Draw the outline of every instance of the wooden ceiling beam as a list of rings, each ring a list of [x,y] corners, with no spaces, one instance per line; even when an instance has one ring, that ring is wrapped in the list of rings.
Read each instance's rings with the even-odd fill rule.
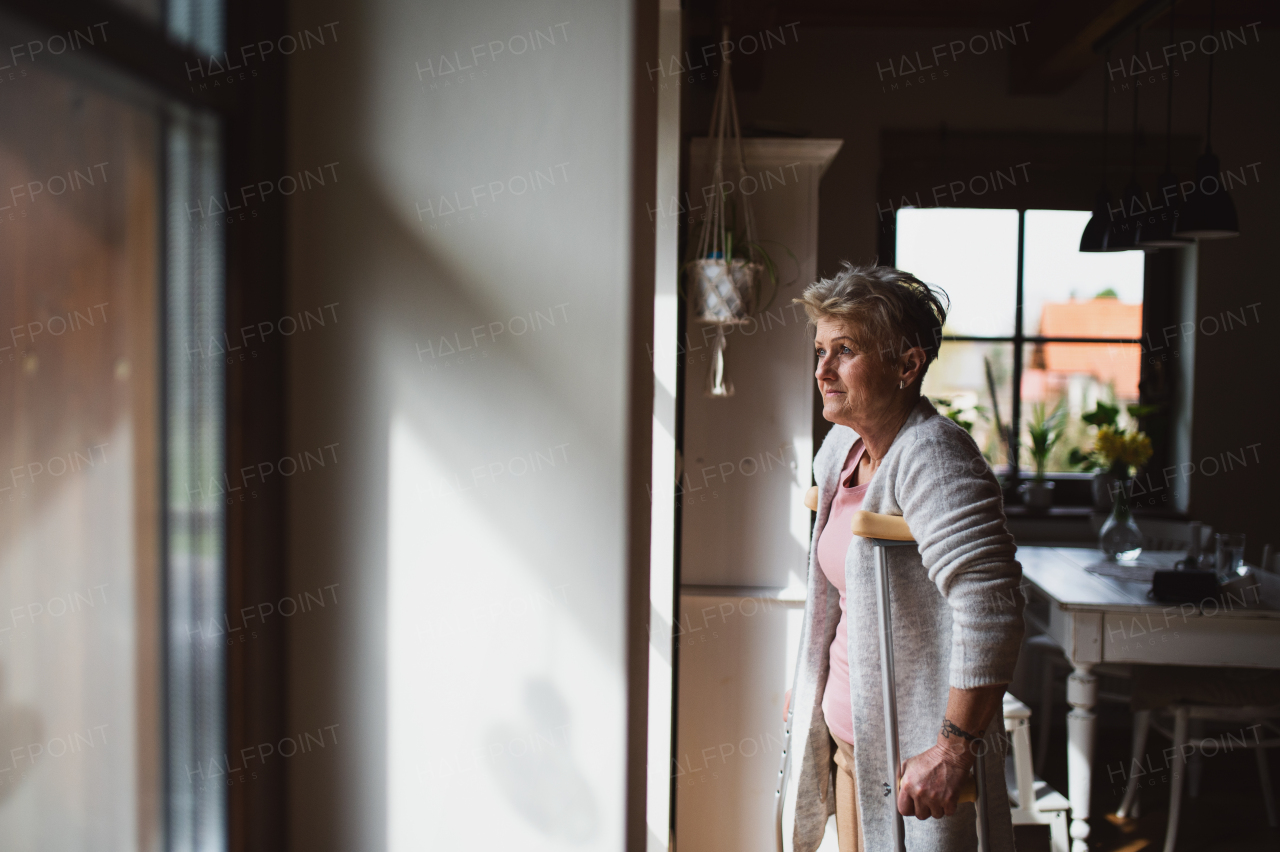
[[[1094,45],[1155,5],[1168,5],[1166,0],[1077,0],[1076,2],[1043,4],[1033,16],[1029,40],[1012,48],[1010,63],[1010,92],[1016,95],[1050,95],[1059,93],[1075,82],[1084,71],[1097,62]]]

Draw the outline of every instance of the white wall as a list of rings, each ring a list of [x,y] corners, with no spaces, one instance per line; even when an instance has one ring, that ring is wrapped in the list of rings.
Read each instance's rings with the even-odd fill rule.
[[[295,335],[291,352],[291,440],[296,447],[339,443],[334,471],[294,482],[290,496],[291,576],[297,588],[339,582],[339,605],[333,619],[293,622],[290,691],[295,728],[337,725],[337,747],[292,759],[292,844],[296,849],[618,849],[623,845],[626,772],[628,582],[647,581],[647,498],[641,539],[627,509],[649,472],[648,410],[634,417],[633,392],[649,403],[653,389],[629,376],[637,351],[651,377],[647,353],[632,326],[652,320],[630,300],[652,303],[652,239],[636,259],[633,219],[646,215],[632,188],[636,157],[652,156],[653,129],[633,146],[634,11],[626,0],[474,3],[296,2],[296,27],[340,20],[340,44],[295,55],[291,69],[291,161],[295,169],[336,161],[337,184],[295,196],[291,203],[291,298],[295,308],[338,302],[336,326]]]

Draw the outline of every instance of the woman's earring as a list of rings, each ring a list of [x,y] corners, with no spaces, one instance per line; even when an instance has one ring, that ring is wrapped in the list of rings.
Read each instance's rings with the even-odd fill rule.
[[[899,389],[904,389],[905,387],[905,380],[901,380],[899,385]]]

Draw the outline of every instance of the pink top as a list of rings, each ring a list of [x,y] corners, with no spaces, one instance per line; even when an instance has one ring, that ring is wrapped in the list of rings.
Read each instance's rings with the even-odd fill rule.
[[[829,516],[818,541],[817,556],[820,569],[840,594],[839,602],[841,614],[835,637],[830,647],[830,669],[822,701],[822,708],[828,728],[834,736],[850,744],[854,742],[850,693],[845,586],[845,561],[852,539],[852,514],[861,508],[867,485],[852,486],[853,475],[864,451],[863,442],[858,438],[851,449],[840,476],[839,486],[833,500]]]

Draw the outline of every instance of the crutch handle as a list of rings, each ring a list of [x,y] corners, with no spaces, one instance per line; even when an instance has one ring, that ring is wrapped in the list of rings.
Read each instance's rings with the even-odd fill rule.
[[[861,537],[907,542],[915,540],[905,520],[902,516],[873,513],[866,511],[858,511],[853,513],[852,520],[852,532]]]
[[[913,541],[914,538],[904,518],[900,516],[874,513],[866,511],[858,511],[853,514],[852,523],[853,534],[863,537],[899,541]],[[807,490],[803,502],[810,511],[817,511],[819,491],[816,485]]]

